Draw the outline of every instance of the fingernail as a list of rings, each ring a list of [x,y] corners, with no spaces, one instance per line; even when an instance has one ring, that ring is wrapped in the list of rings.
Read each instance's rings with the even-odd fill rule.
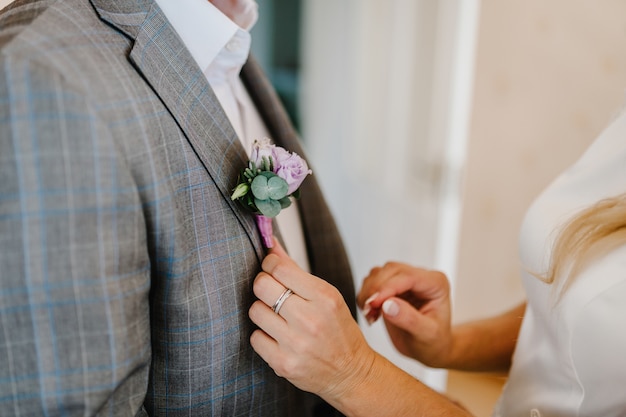
[[[368,325],[372,325],[375,321],[376,322],[379,317],[379,313],[377,312],[370,312],[365,317],[368,324]]]
[[[370,313],[371,309],[371,306],[369,304],[365,304],[364,309],[363,307],[362,313],[365,317],[366,316]]]
[[[394,301],[390,299],[388,299],[382,304],[382,308],[385,313],[386,314],[391,317],[394,317],[398,315],[399,311],[399,305]]]
[[[380,292],[377,292],[373,294],[365,301],[364,305],[366,306],[366,309],[372,301],[378,297],[379,293]]]

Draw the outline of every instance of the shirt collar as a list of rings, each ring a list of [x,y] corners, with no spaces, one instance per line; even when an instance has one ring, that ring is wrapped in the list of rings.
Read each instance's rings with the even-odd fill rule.
[[[236,34],[240,36],[249,35],[207,0],[155,0],[180,37],[187,48],[202,70],[205,71],[222,50]]]

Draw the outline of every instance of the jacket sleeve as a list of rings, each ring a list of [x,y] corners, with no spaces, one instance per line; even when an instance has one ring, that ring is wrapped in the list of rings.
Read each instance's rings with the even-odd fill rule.
[[[97,116],[98,112],[81,88],[43,64],[4,56],[0,62],[0,415],[133,415],[140,412],[147,384],[150,355],[150,337],[148,296],[150,285],[150,266],[146,245],[145,224],[136,186],[105,125]]]

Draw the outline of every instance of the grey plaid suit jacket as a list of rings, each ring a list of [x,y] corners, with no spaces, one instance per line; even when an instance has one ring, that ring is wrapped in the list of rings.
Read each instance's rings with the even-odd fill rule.
[[[249,347],[252,326],[246,313],[253,300],[251,285],[265,254],[251,215],[228,199],[240,169],[246,164],[246,154],[202,73],[158,7],[151,0],[110,0],[18,1],[0,14],[0,416],[112,415],[271,416],[331,415],[335,413],[311,395],[302,393],[277,376]],[[302,188],[301,210],[312,270],[338,287],[354,309],[354,292],[348,262],[333,221],[314,178],[307,179]],[[245,66],[242,77],[275,140],[280,146],[304,154],[276,95],[252,59]]]

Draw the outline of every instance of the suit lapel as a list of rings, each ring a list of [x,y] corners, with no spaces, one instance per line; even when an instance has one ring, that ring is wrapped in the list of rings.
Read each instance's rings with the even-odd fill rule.
[[[125,33],[135,41],[129,58],[161,99],[184,133],[214,182],[228,202],[249,236],[260,259],[264,256],[264,250],[258,235],[253,216],[248,212],[244,211],[238,203],[231,201],[230,197],[241,169],[247,165],[247,156],[226,115],[200,69],[162,12],[153,1],[91,0],[101,17]]]

